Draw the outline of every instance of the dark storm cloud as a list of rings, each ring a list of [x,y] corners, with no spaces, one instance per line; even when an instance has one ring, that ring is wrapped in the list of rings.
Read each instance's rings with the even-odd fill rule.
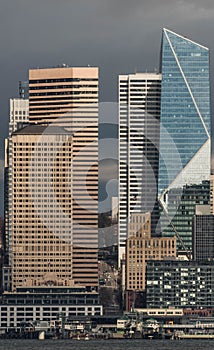
[[[34,66],[62,61],[65,60],[72,64],[98,64],[112,68],[119,63],[123,66],[123,59],[125,65],[135,65],[137,61],[136,57],[140,49],[146,46],[148,53],[145,57],[145,64],[151,61],[151,56],[160,40],[160,31],[162,27],[169,26],[179,30],[179,23],[185,24],[184,29],[193,27],[192,22],[204,19],[213,18],[213,11],[214,7],[211,0],[198,1],[164,0],[151,0],[147,1],[137,0],[105,0],[36,0],[1,0],[0,22],[1,44],[1,56],[0,61],[5,64],[11,64],[23,70],[23,66]],[[119,57],[119,52],[125,55]],[[156,59],[152,57],[152,63]]]
[[[134,1],[126,0],[118,0],[98,1],[94,0],[94,4],[95,3],[100,14],[105,14],[118,19],[126,17],[126,18],[133,19],[131,17],[137,13],[145,19],[148,18],[160,17],[162,16],[166,18],[169,15],[174,14],[173,20],[177,20],[176,12],[183,14],[185,18],[190,15],[189,11],[192,11],[190,18],[189,17],[190,21],[193,17],[206,16],[211,16],[210,10],[213,10],[213,0],[204,0],[203,2],[200,0],[158,0],[160,1],[154,0],[132,0]],[[151,23],[152,26],[155,23]]]
[[[10,97],[17,96],[18,81],[27,78],[27,72],[29,68],[57,65],[64,62],[75,66],[96,65],[100,67],[100,94],[101,100],[109,101],[116,100],[117,92],[117,75],[137,71],[153,70],[159,64],[159,54],[162,28],[166,27],[206,46],[211,48],[211,73],[214,69],[212,54],[214,46],[213,38],[214,20],[214,5],[213,0],[145,0],[10,0],[0,0],[0,69],[1,83],[0,106],[0,159],[4,158],[4,138],[7,134],[8,126],[8,102]]]
[[[137,0],[130,1],[126,0],[107,1],[101,0],[39,0],[35,1],[31,0],[1,0],[0,22],[1,36],[1,46],[10,50],[10,52],[17,53],[21,52],[26,53],[28,58],[32,54],[46,53],[51,54],[70,45],[70,50],[76,58],[75,51],[80,47],[84,47],[88,44],[88,40],[93,41],[87,48],[89,52],[96,47],[98,51],[100,45],[111,52],[119,38],[123,40],[128,39],[133,35],[133,40],[136,42],[135,38],[142,38],[150,31],[154,28],[169,24],[171,25],[187,20],[191,22],[196,19],[208,18],[213,16],[213,5],[211,0],[198,1],[164,0],[160,1],[152,0],[147,1]],[[158,21],[155,23],[150,21],[153,19]]]
[[[157,3],[157,0],[118,0],[98,1],[94,0],[94,4],[95,3],[99,6],[104,8],[108,8],[112,11],[112,8],[118,9],[118,12],[123,13],[128,11],[129,12],[135,11],[137,9],[142,8],[146,11],[152,11],[156,9],[159,9],[159,11],[165,7],[163,6],[172,7],[177,7],[190,5],[195,8],[204,8],[206,9],[213,8],[213,0],[204,0],[203,2],[200,0],[159,0]]]

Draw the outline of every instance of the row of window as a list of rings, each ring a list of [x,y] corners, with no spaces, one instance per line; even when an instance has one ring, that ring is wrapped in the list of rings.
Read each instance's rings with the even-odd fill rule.
[[[34,84],[44,83],[48,83],[65,82],[82,82],[80,81],[90,82],[94,81],[98,82],[98,79],[96,78],[59,78],[57,79],[39,79],[29,80],[29,85]]]

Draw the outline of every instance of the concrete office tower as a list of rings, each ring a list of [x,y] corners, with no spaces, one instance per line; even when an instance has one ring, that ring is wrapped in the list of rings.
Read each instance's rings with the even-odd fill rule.
[[[159,159],[159,129],[160,107],[161,83],[161,75],[156,73],[135,73],[137,74],[123,75],[119,76],[119,214],[118,218],[119,230],[119,258],[120,260],[125,252],[125,241],[127,237],[128,229],[128,224],[133,213],[141,213],[152,212],[152,233],[155,233],[155,228],[157,221],[158,211],[156,198],[157,198],[158,165]]]
[[[94,286],[98,284],[97,252],[98,244],[98,68],[86,67],[72,68],[64,65],[61,67],[42,69],[31,69],[29,72],[29,122],[39,125],[46,125],[48,130],[50,125],[55,125],[63,127],[72,134],[72,166],[71,170],[72,180],[72,230],[73,240],[72,263],[72,275],[75,283],[90,286]]]
[[[73,133],[83,128],[88,128],[92,129],[91,134],[87,137],[94,139],[94,134],[98,129],[92,130],[93,124],[96,128],[98,121],[98,68],[94,67],[61,67],[42,69],[29,69],[29,119],[30,123],[45,124],[59,124]]]
[[[12,141],[11,136],[13,132],[21,128],[28,123],[29,111],[29,103],[28,99],[19,98],[10,99],[10,106],[9,129],[9,134],[7,139],[5,139],[5,165],[4,174],[5,178],[4,185],[4,208],[5,230],[4,244],[5,248],[5,264],[11,264],[11,245],[12,223],[12,215],[11,217],[12,211]]]
[[[146,213],[144,214],[132,214],[131,220],[129,224],[129,236],[127,240],[126,251],[126,284],[127,300],[126,307],[129,311],[136,296],[137,296],[136,292],[145,292],[146,284],[146,264],[148,260],[161,260],[167,257],[172,259],[176,259],[176,237],[168,238],[161,237],[151,238],[151,213]]]
[[[162,81],[161,104],[160,152],[159,167],[159,179],[158,184],[159,200],[169,223],[171,227],[171,235],[174,235],[176,230],[179,236],[183,241],[183,247],[179,242],[178,249],[184,250],[191,250],[189,243],[191,236],[191,220],[187,217],[188,223],[190,227],[189,233],[190,237],[187,237],[185,232],[177,225],[173,221],[173,216],[177,209],[173,204],[169,194],[170,190],[177,191],[177,196],[181,196],[183,188],[187,185],[200,185],[202,181],[210,179],[210,124],[211,120],[210,111],[210,89],[209,66],[209,49],[169,30],[164,29],[162,39],[161,62]],[[163,235],[166,228],[164,219],[161,222]],[[171,221],[174,225],[174,229],[172,228]],[[168,229],[166,235],[170,234]],[[177,206],[178,200],[175,201]]]
[[[57,280],[63,284],[71,285],[73,277],[72,224],[72,176],[71,172],[72,152],[72,137],[70,133],[58,127],[50,127],[47,131],[45,126],[30,125],[13,133],[12,138],[12,214],[13,221],[12,233],[12,290],[15,291],[17,287],[26,286],[39,286],[46,277],[49,276],[49,281]],[[50,152],[51,156],[47,157]]]

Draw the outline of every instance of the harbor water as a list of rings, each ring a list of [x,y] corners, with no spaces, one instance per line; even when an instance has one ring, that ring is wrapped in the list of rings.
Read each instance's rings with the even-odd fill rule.
[[[214,350],[214,340],[147,340],[143,339],[129,340],[91,340],[87,341],[81,340],[55,340],[51,339],[47,340],[11,339],[0,339],[0,350],[38,350],[40,349],[47,350],[92,350],[159,350]]]

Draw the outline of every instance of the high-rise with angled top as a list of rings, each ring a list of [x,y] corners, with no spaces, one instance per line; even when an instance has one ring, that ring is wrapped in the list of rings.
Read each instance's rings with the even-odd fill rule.
[[[185,208],[179,212],[183,219],[173,222],[173,217],[182,198],[183,189],[187,186],[197,186],[210,179],[210,126],[211,122],[210,107],[210,88],[209,65],[209,49],[206,47],[167,29],[163,29],[161,53],[161,68],[162,78],[161,101],[161,114],[159,172],[158,188],[159,200],[163,210],[161,222],[161,227],[163,235],[174,235],[176,231],[178,239],[178,249],[185,250],[190,252],[192,248],[192,223],[187,212],[185,212]],[[200,194],[194,199],[196,204],[209,204],[209,198],[206,197],[206,203],[200,198]],[[184,231],[182,224],[187,220]],[[209,197],[209,185],[206,191]],[[186,224],[190,229],[186,230]],[[177,192],[175,201],[175,191]]]

